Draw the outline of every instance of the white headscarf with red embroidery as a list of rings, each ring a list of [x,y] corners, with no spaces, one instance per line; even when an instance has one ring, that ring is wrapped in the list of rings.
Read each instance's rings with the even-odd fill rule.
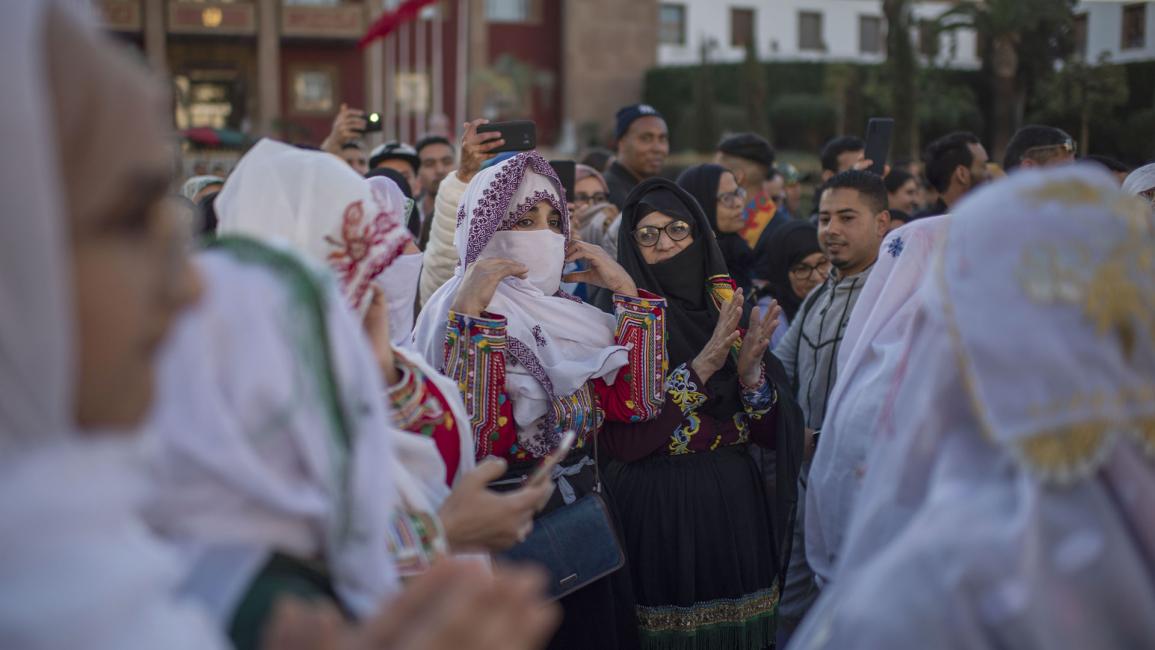
[[[399,188],[369,184],[340,159],[327,153],[302,149],[264,138],[245,154],[227,180],[215,203],[221,234],[245,234],[267,240],[280,241],[298,250],[314,261],[327,263],[337,275],[344,295],[351,307],[363,314],[371,298],[370,285],[401,252],[412,237],[404,225],[407,201]]]
[[[436,368],[444,369],[447,317],[468,266],[489,255],[514,259],[530,268],[527,279],[511,277],[501,281],[486,311],[506,318],[509,361],[506,372],[506,390],[513,404],[520,445],[534,455],[544,455],[555,449],[561,434],[549,421],[551,400],[571,395],[594,377],[612,382],[618,370],[629,362],[626,348],[614,344],[616,320],[611,316],[559,290],[570,226],[561,184],[549,163],[536,151],[523,153],[481,171],[470,183],[460,205],[455,241],[460,260],[454,276],[431,296],[414,327],[414,345]],[[561,235],[550,230],[514,231],[511,227],[540,201],[547,201],[561,216]]]

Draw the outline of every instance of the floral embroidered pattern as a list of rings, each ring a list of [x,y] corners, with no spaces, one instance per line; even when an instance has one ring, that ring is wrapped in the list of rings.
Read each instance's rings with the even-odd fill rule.
[[[327,256],[330,265],[337,274],[344,292],[354,305],[360,305],[371,281],[378,275],[397,257],[412,238],[406,229],[397,222],[390,220],[381,202],[379,193],[372,194],[377,211],[370,221],[367,217],[364,204],[360,200],[352,202],[345,208],[339,234],[325,236],[324,241],[334,248]]]
[[[544,337],[542,329],[540,325],[535,325],[531,330],[537,346],[543,348],[548,346],[548,341]]]
[[[536,150],[517,155],[499,165],[490,184],[484,189],[471,214],[467,215],[464,204],[459,210],[458,217],[459,226],[469,217],[468,240],[464,263],[466,267],[477,259],[495,233],[499,230],[509,211],[509,205],[521,184],[527,169],[550,179],[560,196],[564,191],[554,169]],[[565,204],[558,206],[562,219],[562,233],[568,241],[570,235],[569,214]]]
[[[903,251],[905,244],[901,236],[897,236],[889,242],[886,249],[889,254],[894,258],[897,258]]]
[[[707,401],[707,396],[699,391],[697,385],[692,381],[689,369],[684,363],[673,371],[668,378],[666,384],[666,390],[671,400],[685,415],[685,420],[674,430],[669,447],[670,455],[677,455],[690,453],[689,445],[693,436],[699,432],[701,422],[695,411]]]

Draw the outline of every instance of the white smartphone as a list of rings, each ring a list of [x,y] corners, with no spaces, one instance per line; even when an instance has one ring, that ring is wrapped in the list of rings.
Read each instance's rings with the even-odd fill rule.
[[[542,480],[548,480],[554,466],[561,462],[568,455],[576,440],[576,433],[571,430],[564,433],[557,449],[543,460],[535,471],[528,482],[532,483]]]

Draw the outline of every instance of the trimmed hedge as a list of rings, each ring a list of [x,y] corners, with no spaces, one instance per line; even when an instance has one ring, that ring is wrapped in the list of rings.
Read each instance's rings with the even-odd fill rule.
[[[768,89],[767,113],[771,139],[778,148],[815,151],[835,132],[841,112],[847,132],[861,134],[868,117],[889,114],[890,95],[883,66],[874,64],[799,62],[762,62]],[[716,142],[723,132],[749,129],[744,107],[742,63],[720,63],[709,66],[715,103],[713,124],[705,124],[694,116],[694,90],[699,66],[655,67],[646,72],[643,98],[669,118],[674,150],[691,149],[694,142]],[[924,143],[953,130],[968,130],[990,139],[991,89],[982,70],[924,69],[919,71],[918,110],[920,140]],[[1155,61],[1124,64],[1130,89],[1129,103],[1114,115],[1101,117],[1092,127],[1093,153],[1112,155],[1134,164],[1155,158]],[[1056,125],[1078,132],[1077,116],[1055,116]],[[710,138],[701,138],[702,127],[711,131]],[[1041,114],[1041,105],[1026,114]]]

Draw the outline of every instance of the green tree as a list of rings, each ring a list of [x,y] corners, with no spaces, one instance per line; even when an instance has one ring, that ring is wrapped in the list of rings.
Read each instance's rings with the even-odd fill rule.
[[[885,73],[890,91],[890,110],[896,125],[892,150],[900,157],[908,155],[913,161],[919,158],[918,120],[916,120],[918,63],[911,37],[912,21],[912,0],[883,0],[882,8],[887,24]]]
[[[713,150],[717,143],[716,127],[717,123],[714,86],[714,73],[713,66],[710,61],[710,55],[716,43],[709,39],[705,39],[700,46],[700,63],[694,88],[694,109],[691,116],[694,138],[694,148],[700,152],[708,152]]]
[[[755,43],[751,42],[746,45],[746,53],[742,68],[743,93],[748,129],[769,139],[767,74],[763,65],[759,62]]]
[[[1027,97],[1031,91],[1053,73],[1055,63],[1065,57],[1072,49],[1073,15],[1074,0],[964,0],[943,14],[937,22],[938,29],[944,31],[966,28],[974,31],[979,39],[979,51],[991,88],[993,100],[993,150],[1000,158],[1013,132],[1022,122]]]
[[[1108,56],[1105,52],[1097,64],[1090,64],[1078,58],[1072,58],[1040,87],[1039,98],[1048,111],[1064,115],[1078,115],[1080,131],[1079,143],[1084,151],[1090,151],[1090,127],[1092,115],[1113,115],[1115,110],[1128,102],[1129,90],[1126,72],[1122,66],[1110,64]]]

